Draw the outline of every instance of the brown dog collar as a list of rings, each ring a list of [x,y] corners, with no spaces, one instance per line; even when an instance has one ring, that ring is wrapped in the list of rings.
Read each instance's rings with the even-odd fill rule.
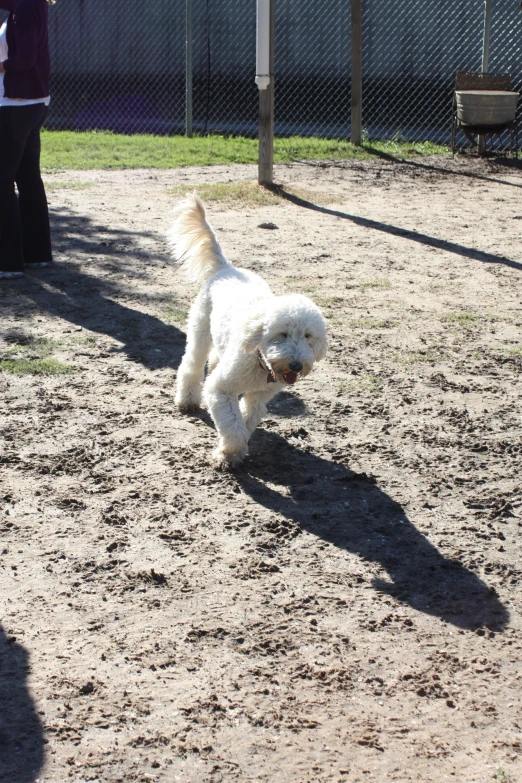
[[[257,352],[258,363],[261,369],[267,372],[267,383],[277,382],[275,376],[268,363],[261,353],[260,349],[258,349]]]

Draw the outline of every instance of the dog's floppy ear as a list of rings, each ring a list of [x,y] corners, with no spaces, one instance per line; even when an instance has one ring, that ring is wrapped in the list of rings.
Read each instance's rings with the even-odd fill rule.
[[[310,341],[311,345],[314,355],[314,360],[318,361],[322,360],[325,356],[328,348],[328,343],[326,335],[315,337]]]
[[[256,351],[260,344],[263,336],[264,324],[264,317],[258,313],[248,316],[243,325],[243,332],[241,338],[241,349],[248,353],[252,353]]]

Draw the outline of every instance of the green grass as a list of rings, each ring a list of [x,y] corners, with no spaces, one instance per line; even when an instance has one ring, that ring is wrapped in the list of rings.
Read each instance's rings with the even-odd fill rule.
[[[253,181],[244,181],[242,182],[210,183],[204,183],[197,185],[197,187],[185,185],[175,186],[167,189],[167,193],[179,197],[195,190],[205,203],[219,202],[227,206],[236,207],[254,207],[272,206],[284,203],[286,193],[306,201],[310,201],[317,205],[337,203],[343,199],[337,194],[284,186],[280,189],[270,190]]]
[[[412,365],[429,362],[433,363],[443,358],[443,352],[439,345],[427,345],[426,348],[420,349],[416,351],[394,351],[390,357],[393,362],[406,370],[411,369]]]
[[[359,383],[360,387],[366,389],[377,391],[382,387],[382,382],[377,376],[373,375],[367,375],[361,377]]]
[[[70,337],[61,341],[67,345],[77,345],[89,347],[93,347],[96,346],[96,339],[91,335],[84,336]]]
[[[320,307],[327,308],[332,307],[336,307],[341,306],[345,304],[345,300],[342,296],[332,295],[321,295],[318,292],[314,298],[315,303]]]
[[[0,286],[0,295],[1,297],[5,297],[15,295],[20,295],[20,292],[15,289],[10,288],[9,286],[1,285]]]
[[[391,287],[390,279],[383,277],[385,278],[361,279],[355,279],[351,280],[345,284],[345,288],[348,289],[359,288],[363,290],[372,289],[387,289]]]
[[[127,136],[104,132],[43,131],[41,164],[44,171],[51,172],[68,170],[150,168],[166,169],[179,167],[237,163],[258,163],[258,140],[240,137],[226,137],[215,135],[187,138],[183,136],[163,137],[148,135],[137,135]],[[385,156],[402,158],[428,154],[448,154],[448,148],[426,142],[421,143],[381,142],[365,142],[360,146],[356,146],[347,141],[310,138],[293,137],[284,139],[276,138],[274,144],[274,159],[277,164],[296,160],[343,159],[366,159]]]
[[[11,374],[22,375],[61,375],[73,373],[73,368],[56,360],[50,356],[58,345],[56,341],[46,338],[32,339],[27,337],[21,342],[13,342],[3,353],[0,363],[0,371]]]
[[[368,391],[378,393],[382,390],[382,382],[380,378],[374,375],[359,375],[361,376],[351,377],[336,384],[336,388],[337,396],[342,396],[347,393],[352,394],[360,394]]]
[[[62,189],[73,190],[85,190],[96,186],[96,182],[86,181],[48,181],[44,184],[47,191],[54,191]]]
[[[493,313],[486,313],[484,317],[488,322],[493,323],[513,323],[513,318],[509,316],[501,315]]]
[[[350,390],[353,392],[369,391],[378,392],[382,389],[382,381],[375,375],[367,374],[369,375],[361,375],[349,378],[338,386],[338,390],[340,391],[339,386],[343,385],[343,390]]]
[[[317,292],[314,296],[315,303],[322,309],[324,317],[332,324],[340,324],[345,322],[344,318],[338,311],[345,303],[344,297],[334,296],[324,296]],[[304,289],[308,292],[310,292],[314,289]]]
[[[468,326],[475,322],[479,320],[478,316],[473,313],[462,311],[464,312],[453,313],[449,313],[443,316],[442,320],[447,323],[453,324],[459,326]]]
[[[254,182],[244,182],[216,183],[198,185],[196,189],[198,194],[205,203],[214,202],[221,202],[230,205],[259,207],[264,206],[269,206],[281,203],[281,198],[271,191]],[[181,196],[195,190],[194,186],[178,186],[167,189],[167,192],[175,196]]]
[[[508,772],[502,768],[498,768],[496,772],[495,780],[499,783],[516,783],[515,777]]]
[[[188,317],[188,312],[178,307],[174,303],[170,302],[166,304],[165,310],[162,313],[164,320],[170,323],[174,323],[178,325],[183,327],[186,325]]]
[[[42,358],[51,354],[58,344],[56,341],[49,338],[44,338],[32,339],[29,337],[22,338],[18,337],[18,340],[23,339],[21,342],[12,342],[10,347],[3,352],[3,357],[20,356],[35,358]]]
[[[72,373],[73,369],[69,366],[62,363],[54,359],[42,359],[18,358],[16,359],[10,359],[0,360],[0,370],[6,373],[20,375],[63,375]]]

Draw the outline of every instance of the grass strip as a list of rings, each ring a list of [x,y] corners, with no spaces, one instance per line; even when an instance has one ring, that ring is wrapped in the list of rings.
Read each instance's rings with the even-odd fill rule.
[[[181,136],[164,137],[149,135],[120,135],[109,132],[96,132],[51,131],[43,130],[42,135],[42,169],[47,172],[56,172],[68,170],[147,168],[167,169],[188,166],[202,166],[233,163],[256,164],[258,159],[258,139],[213,135],[188,138]],[[428,142],[416,143],[369,141],[358,147],[347,141],[316,138],[289,137],[274,140],[274,159],[277,164],[299,160],[327,160],[356,159],[360,160],[383,157],[400,159],[429,154],[448,154],[448,148]]]
[[[47,376],[54,375],[65,375],[73,372],[73,368],[58,361],[53,359],[38,359],[18,358],[16,359],[6,359],[0,361],[0,371],[10,374],[19,375],[43,375]]]

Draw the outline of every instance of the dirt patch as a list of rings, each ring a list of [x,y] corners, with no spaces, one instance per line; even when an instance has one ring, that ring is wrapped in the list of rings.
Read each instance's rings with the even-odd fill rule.
[[[175,373],[183,352],[185,316],[195,293],[169,261],[165,239],[175,198],[171,188],[254,181],[255,168],[243,166],[172,171],[66,172],[49,176],[56,267],[1,286],[1,487],[0,780],[4,783],[83,781],[285,782],[360,781],[520,781],[522,718],[520,661],[521,535],[522,210],[520,169],[496,163],[432,158],[408,162],[298,164],[275,167],[279,188],[266,206],[213,201],[208,210],[226,253],[234,263],[262,273],[277,293],[301,291],[322,306],[329,324],[330,352],[310,377],[273,400],[268,416],[252,438],[249,462],[232,475],[214,473],[207,463],[216,437],[208,417],[181,417],[172,404]]]

